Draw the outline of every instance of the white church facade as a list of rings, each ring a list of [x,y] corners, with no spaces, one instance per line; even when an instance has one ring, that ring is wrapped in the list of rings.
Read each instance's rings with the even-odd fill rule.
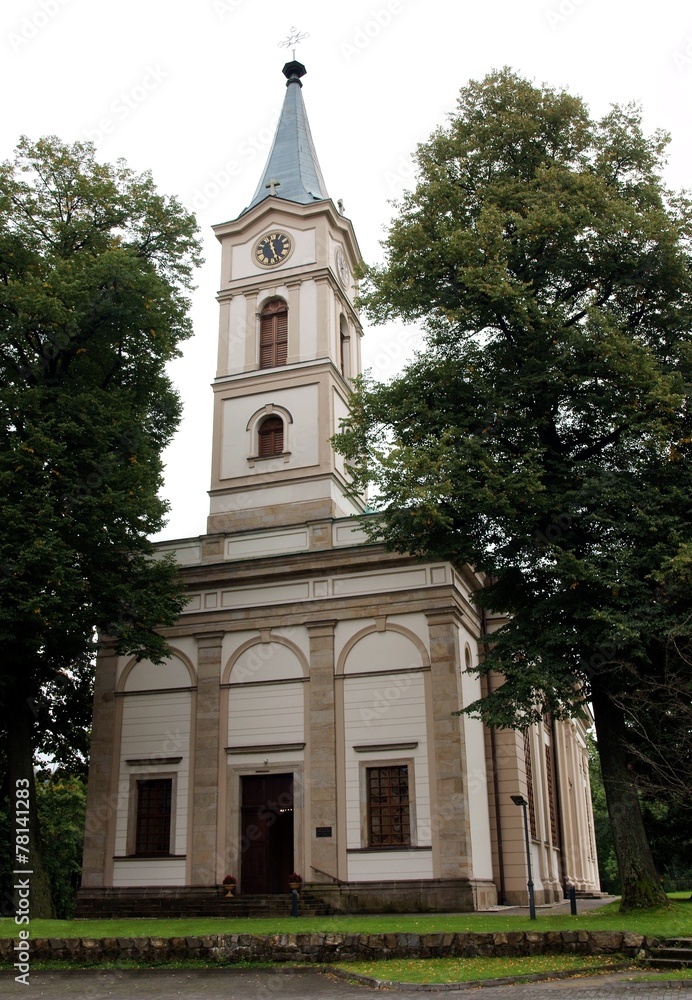
[[[482,619],[471,598],[483,581],[470,568],[393,554],[367,538],[362,528],[365,506],[350,496],[345,466],[329,442],[348,410],[350,379],[361,371],[361,327],[354,302],[359,251],[352,225],[326,194],[300,91],[305,68],[294,60],[285,66],[286,98],[269,160],[250,206],[236,220],[214,227],[221,246],[219,351],[214,393],[212,477],[207,535],[161,544],[160,553],[174,552],[190,596],[178,625],[165,630],[172,656],[161,666],[103,651],[97,664],[81,912],[137,912],[141,900],[155,895],[172,912],[210,912],[226,874],[237,879],[237,897],[287,894],[289,874],[300,873],[304,892],[339,911],[483,909],[497,902],[525,902],[527,878],[523,816],[509,796],[520,794],[527,800],[533,873],[538,903],[560,899],[568,883],[584,894],[599,891],[584,720],[536,725],[525,733],[489,730],[478,720],[454,714],[499,682],[468,671],[477,664],[487,637],[502,622]]]

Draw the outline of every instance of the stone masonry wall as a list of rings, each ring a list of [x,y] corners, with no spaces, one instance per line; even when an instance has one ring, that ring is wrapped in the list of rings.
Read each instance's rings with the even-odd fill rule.
[[[43,961],[64,960],[80,964],[131,959],[152,962],[186,959],[205,959],[225,964],[247,961],[284,961],[325,964],[336,961],[447,956],[474,957],[509,957],[538,954],[608,954],[619,953],[634,957],[642,950],[647,951],[655,941],[633,933],[576,931],[544,932],[442,933],[417,934],[405,933],[379,934],[305,933],[264,936],[237,934],[165,938],[154,937],[93,939],[89,938],[52,939],[36,938],[31,941],[31,959]],[[0,939],[0,963],[12,964],[15,960],[12,939]]]

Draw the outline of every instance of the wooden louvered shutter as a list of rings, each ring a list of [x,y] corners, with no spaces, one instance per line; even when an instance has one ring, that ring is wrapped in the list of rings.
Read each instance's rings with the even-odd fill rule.
[[[286,364],[288,349],[288,311],[285,303],[279,300],[269,303],[263,310],[260,316],[260,368],[269,368]]]
[[[264,457],[282,454],[283,450],[284,431],[284,427],[282,419],[278,417],[269,417],[261,424],[258,435],[259,441],[259,456]]]
[[[275,365],[285,365],[287,360],[288,348],[288,317],[287,310],[276,314],[275,319]]]

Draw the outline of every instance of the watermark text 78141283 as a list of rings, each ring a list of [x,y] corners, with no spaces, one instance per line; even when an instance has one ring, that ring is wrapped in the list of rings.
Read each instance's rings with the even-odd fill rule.
[[[15,839],[14,888],[16,901],[15,922],[18,926],[17,941],[14,947],[16,958],[14,966],[18,973],[15,977],[16,981],[29,986],[30,890],[30,878],[32,871],[30,864],[30,784],[28,778],[20,778],[16,780],[15,795]]]

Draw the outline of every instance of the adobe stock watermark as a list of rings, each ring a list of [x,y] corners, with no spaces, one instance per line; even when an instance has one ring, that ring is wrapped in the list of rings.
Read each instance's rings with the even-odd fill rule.
[[[412,679],[407,675],[396,675],[386,688],[376,690],[370,707],[361,707],[360,712],[361,719],[367,727],[379,721],[386,715],[396,702],[409,693],[412,687]]]
[[[545,10],[545,15],[549,25],[553,29],[562,26],[580,8],[586,5],[589,0],[561,0],[560,3]]]
[[[368,359],[367,368],[368,372],[377,374],[381,377],[386,377],[403,364],[415,349],[420,346],[421,338],[420,331],[413,328],[406,328],[398,332],[396,340],[381,346],[373,357]]]
[[[157,65],[148,67],[140,80],[128,89],[121,92],[111,103],[108,108],[109,114],[101,117],[96,125],[83,131],[84,139],[97,145],[104,137],[113,133],[118,124],[123,122],[147,100],[152,93],[158,89],[165,80],[169,77],[170,73]]]
[[[692,68],[692,35],[688,35],[685,40],[684,48],[679,49],[672,53],[671,57],[676,67],[680,72],[684,72]]]
[[[395,169],[385,171],[384,178],[390,193],[398,197],[405,189],[409,189],[415,180],[416,170],[415,162],[411,154],[402,154],[399,159]]]
[[[267,150],[273,140],[280,113],[278,108],[265,126],[242,141],[236,151],[235,156],[207,174],[207,178],[196,186],[190,199],[186,199],[185,203],[195,212],[199,212],[217,200],[220,196],[244,170],[246,166],[252,164],[261,153]]]
[[[29,827],[30,821],[30,783],[28,778],[18,778],[15,785],[15,801],[14,814],[15,818],[13,887],[16,900],[15,923],[18,927],[17,938],[14,948],[16,959],[14,966],[18,973],[15,977],[15,981],[29,986],[30,964],[30,912],[31,878],[33,872],[31,868]]]
[[[392,23],[393,19],[405,9],[405,0],[389,0],[386,4],[370,11],[368,19],[356,28],[349,40],[341,43],[340,50],[347,63],[367,49],[373,41],[377,39],[388,26]]]
[[[212,6],[219,19],[223,21],[228,15],[233,13],[244,4],[244,0],[212,0]]]
[[[14,52],[18,52],[36,38],[52,21],[71,0],[39,0],[32,13],[23,18],[14,31],[10,31],[7,36],[8,41]]]

